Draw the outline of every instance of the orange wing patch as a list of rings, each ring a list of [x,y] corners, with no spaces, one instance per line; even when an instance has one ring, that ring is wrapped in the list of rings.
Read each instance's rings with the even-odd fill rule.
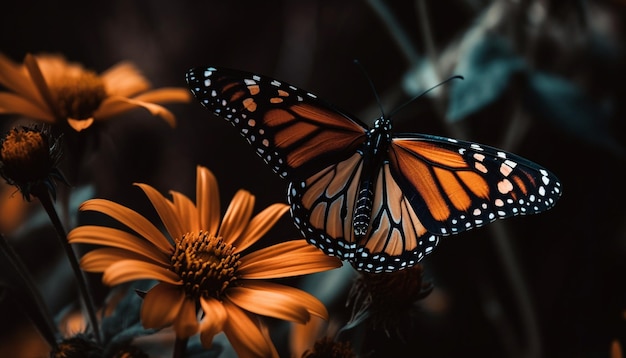
[[[525,196],[526,194],[527,196],[528,190],[522,179],[516,175],[514,176],[512,176],[512,178],[515,183],[520,190]]]
[[[308,221],[314,228],[326,231],[332,238],[343,238],[350,243],[354,241],[352,225],[353,215],[359,176],[362,169],[362,156],[356,152],[352,157],[335,165],[331,165],[305,181],[307,188],[302,198],[302,205],[312,213]],[[354,172],[353,180],[346,180]]]
[[[338,150],[345,151],[356,148],[365,136],[362,128],[348,125],[335,126],[322,131],[320,127],[323,123],[339,122],[333,113],[319,110],[316,112],[312,106],[306,105],[295,105],[290,108],[298,115],[308,115],[313,117],[301,118],[284,109],[271,109],[266,112],[263,121],[266,126],[275,130],[274,139],[274,145],[280,148],[290,148],[286,153],[286,162],[291,168],[296,168],[309,161],[311,157],[321,156],[327,153]],[[325,116],[332,116],[335,118],[329,118]]]
[[[333,111],[327,110],[323,108],[304,103],[300,103],[292,106],[289,108],[296,114],[312,121],[324,127],[325,130],[332,128],[340,129],[344,131],[352,132],[356,134],[363,134],[363,128],[357,124],[347,120],[346,118]]]
[[[403,146],[397,145],[399,150],[395,150],[394,146],[390,149],[394,151],[395,156],[391,156],[395,159],[397,168],[401,171],[403,175],[419,193],[424,200],[431,214],[435,220],[442,221],[447,219],[450,214],[450,210],[439,189],[435,178],[424,161],[415,158],[415,154],[407,149],[415,146]]]
[[[457,152],[446,150],[440,147],[424,141],[395,140],[393,145],[404,149],[409,152],[411,152],[423,158],[423,160],[438,164],[444,166],[457,169],[468,168],[467,164],[463,157]]]
[[[434,167],[434,171],[446,194],[456,209],[461,210],[467,210],[471,204],[471,200],[469,196],[465,190],[461,185],[452,172],[442,169],[438,167]]]
[[[485,199],[489,197],[490,191],[489,186],[486,180],[480,175],[474,172],[468,171],[462,171],[457,173],[465,185],[471,190],[473,194],[481,198]]]
[[[248,85],[247,87],[251,95],[258,95],[256,94],[260,93],[260,89],[259,85],[255,84],[253,85]]]
[[[242,101],[243,105],[248,111],[252,112],[256,111],[257,107],[257,105],[253,98],[247,98]]]

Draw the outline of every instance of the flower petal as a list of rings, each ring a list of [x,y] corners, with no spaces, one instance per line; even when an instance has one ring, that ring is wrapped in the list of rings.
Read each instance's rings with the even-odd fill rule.
[[[53,116],[57,116],[57,108],[55,105],[54,97],[52,95],[46,81],[35,57],[30,54],[27,54],[24,60],[24,64],[31,78],[39,93],[43,99],[47,106],[52,112]]]
[[[186,230],[181,225],[173,204],[162,195],[154,188],[146,184],[136,183],[135,185],[139,186],[144,192],[156,210],[167,230],[172,238],[178,238],[185,234]]]
[[[117,64],[105,71],[100,76],[105,85],[107,92],[111,95],[118,96],[129,97],[150,89],[150,84],[140,72],[134,64],[128,61],[124,61]]]
[[[161,117],[173,128],[176,124],[176,120],[173,114],[163,106],[157,104],[135,100],[119,96],[111,96],[103,100],[99,108],[94,113],[95,120],[103,120],[139,107],[148,110],[152,115]]]
[[[256,317],[252,317],[247,313],[225,299],[224,306],[228,314],[229,319],[225,322],[224,331],[233,348],[240,358],[257,357],[277,357],[272,342],[263,334],[261,326]]]
[[[183,103],[191,101],[191,94],[189,90],[185,88],[169,87],[162,87],[162,88],[151,90],[132,97],[133,100],[152,103]]]
[[[249,223],[254,207],[255,197],[249,192],[245,190],[239,190],[232,199],[230,204],[225,214],[218,232],[218,236],[222,237],[226,243],[231,244],[236,241]]]
[[[200,228],[207,231],[210,235],[217,235],[217,231],[220,223],[220,200],[217,180],[211,171],[206,168],[201,166],[197,166],[196,191],[196,203],[198,210]]]
[[[319,317],[315,316],[311,316],[311,320],[307,324],[292,323],[288,340],[290,351],[292,357],[302,357],[305,352],[313,347],[316,341],[323,336],[323,332],[327,329],[326,321]]]
[[[37,104],[30,100],[12,93],[4,92],[0,92],[0,114],[19,114],[34,119],[43,121],[49,123],[54,123],[55,119],[51,113],[41,108]]]
[[[150,260],[146,256],[133,252],[117,248],[101,248],[90,251],[83,256],[80,261],[81,269],[88,272],[103,272],[114,263],[123,260],[132,260],[141,261]],[[159,264],[158,262],[154,262],[155,264]]]
[[[287,277],[315,273],[341,267],[343,263],[338,258],[326,255],[318,249],[304,240],[292,240],[264,248],[241,257],[241,265],[238,270],[238,274],[243,278],[248,279],[263,279]]]
[[[24,67],[18,65],[4,55],[0,54],[0,84],[34,105],[42,111],[46,112],[50,111],[37,89]]]
[[[178,338],[185,339],[190,337],[194,335],[198,332],[199,324],[197,318],[196,302],[194,299],[190,299],[186,298],[177,316],[174,321],[174,329]]]
[[[247,226],[243,233],[231,244],[237,248],[237,251],[243,251],[258,240],[273,227],[276,222],[289,210],[289,205],[278,203],[268,207],[254,217]]]
[[[113,228],[87,225],[78,227],[70,232],[67,237],[68,242],[74,244],[78,243],[108,246],[126,250],[139,254],[156,262],[164,264],[169,263],[169,256],[173,251],[171,245],[165,252],[161,251],[151,243],[143,239],[125,231]]]
[[[308,322],[311,314],[327,319],[328,313],[323,304],[313,296],[301,290],[287,286],[264,281],[252,281],[246,280],[243,285],[231,288],[226,291],[226,297],[238,306],[251,312],[280,319],[303,323]]]
[[[175,191],[170,191],[170,195],[172,196],[173,200],[174,207],[181,222],[182,226],[190,231],[197,232],[201,229],[198,218],[198,210],[190,199],[185,195]]]
[[[81,132],[83,130],[88,128],[92,125],[94,121],[94,117],[89,117],[91,118],[84,119],[80,119],[66,118],[67,123],[77,132]]]
[[[104,272],[102,280],[106,285],[113,286],[118,284],[135,280],[146,279],[153,279],[174,285],[180,284],[181,280],[179,276],[173,272],[161,266],[147,262],[138,260],[121,260],[109,266]]]
[[[159,283],[147,292],[143,300],[141,308],[141,320],[144,328],[162,328],[166,326],[171,325],[178,314],[182,306],[185,299],[184,293],[181,287],[163,283]]]
[[[204,317],[200,323],[201,339],[202,344],[205,348],[209,348],[212,344],[213,337],[223,330],[224,324],[227,318],[227,313],[222,303],[214,298],[208,298],[200,297],[200,303],[204,313]]]
[[[148,220],[133,210],[111,201],[103,199],[93,199],[83,202],[80,206],[78,210],[85,211],[91,210],[101,212],[117,220],[136,232],[143,237],[150,241],[162,251],[167,252],[171,249],[172,245],[162,232],[157,228]]]

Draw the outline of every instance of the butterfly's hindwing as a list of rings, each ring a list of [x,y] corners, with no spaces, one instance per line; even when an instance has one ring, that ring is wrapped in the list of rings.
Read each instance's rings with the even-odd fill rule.
[[[492,221],[517,215],[534,214],[551,208],[561,194],[560,183],[554,174],[528,160],[513,154],[488,146],[469,142],[434,136],[411,134],[393,138],[390,154],[393,172],[416,211],[429,231],[439,235],[449,235],[480,226]]]
[[[253,146],[257,154],[278,174],[284,178],[302,178],[320,170],[332,162],[345,159],[352,154],[364,142],[366,129],[363,124],[320,101],[314,94],[299,89],[286,83],[262,76],[231,70],[211,68],[190,69],[187,74],[187,81],[191,90],[204,106],[216,115],[224,118],[240,130],[241,135]]]
[[[335,165],[330,166],[304,181],[291,183],[289,189],[289,201],[291,205],[291,213],[297,226],[308,240],[326,253],[351,262],[357,269],[369,272],[389,272],[412,266],[432,251],[438,242],[438,237],[426,231],[412,207],[391,175],[388,164],[380,166],[374,190],[374,197],[368,231],[364,237],[356,239],[353,229],[353,216],[358,197],[357,193],[360,174],[363,166],[363,159],[358,152],[350,158]]]

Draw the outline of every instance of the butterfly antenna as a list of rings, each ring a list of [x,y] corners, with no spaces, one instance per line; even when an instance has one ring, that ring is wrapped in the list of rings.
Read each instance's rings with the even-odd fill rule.
[[[379,106],[381,113],[383,117],[385,116],[385,112],[381,101],[377,91],[372,80],[363,66],[358,60],[359,59],[354,59],[353,61],[358,67],[364,75],[368,82],[372,91]]]
[[[459,79],[463,80],[464,78],[465,77],[459,75],[455,75],[432,87],[426,90],[420,94],[410,99],[395,109],[390,115],[390,117],[391,117],[398,112],[413,102],[422,97],[431,91],[448,82],[455,79]]]

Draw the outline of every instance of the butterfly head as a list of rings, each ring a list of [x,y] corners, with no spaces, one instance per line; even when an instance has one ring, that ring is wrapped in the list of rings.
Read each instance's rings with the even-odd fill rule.
[[[392,127],[391,120],[389,117],[383,115],[376,120],[373,127],[369,130],[368,137],[368,141],[366,142],[366,146],[370,146],[376,152],[382,149],[386,151],[386,149],[391,141],[391,131]]]
[[[383,114],[378,118],[376,120],[374,124],[373,130],[379,129],[377,130],[379,131],[390,132],[392,127],[391,119],[390,117]]]

